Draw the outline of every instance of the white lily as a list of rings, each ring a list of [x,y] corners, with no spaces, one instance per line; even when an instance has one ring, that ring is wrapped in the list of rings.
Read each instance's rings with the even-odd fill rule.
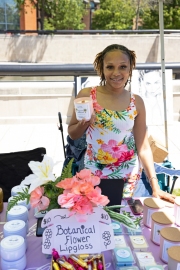
[[[29,166],[33,173],[26,177],[21,183],[21,185],[30,185],[29,192],[30,193],[35,189],[40,186],[47,183],[47,182],[52,181],[54,182],[56,179],[53,173],[52,172],[54,164],[54,163],[51,157],[49,157],[46,155],[44,155],[42,162],[38,162],[34,161],[29,162],[28,166]]]

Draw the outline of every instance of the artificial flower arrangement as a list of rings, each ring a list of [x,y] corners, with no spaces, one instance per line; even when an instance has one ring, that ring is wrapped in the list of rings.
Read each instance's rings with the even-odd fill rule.
[[[21,185],[26,186],[22,192],[18,192],[18,195],[13,198],[8,204],[7,211],[9,211],[13,206],[17,205],[19,200],[27,200],[27,205],[30,201],[31,206],[38,209],[38,211],[44,211],[42,210],[50,211],[51,209],[66,208],[73,214],[80,214],[84,215],[93,213],[93,207],[102,207],[109,214],[110,218],[118,221],[130,229],[135,230],[139,227],[141,218],[134,219],[129,212],[122,211],[121,214],[113,211],[114,209],[124,207],[120,205],[108,206],[109,201],[108,197],[101,194],[101,190],[98,186],[100,182],[100,177],[92,175],[90,170],[84,169],[79,172],[78,171],[74,177],[72,174],[73,159],[71,159],[67,166],[63,170],[61,176],[56,178],[53,172],[54,161],[46,155],[44,155],[43,162],[38,162],[32,161],[28,164],[33,173],[26,177],[21,183]]]

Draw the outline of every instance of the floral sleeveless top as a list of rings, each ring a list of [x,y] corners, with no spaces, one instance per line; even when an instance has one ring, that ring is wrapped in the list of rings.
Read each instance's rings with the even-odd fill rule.
[[[114,111],[103,108],[98,104],[96,97],[96,87],[92,87],[90,95],[93,101],[93,106],[96,117],[93,125],[89,126],[86,132],[87,149],[85,156],[85,167],[91,170],[94,175],[99,176],[102,180],[107,178],[114,179],[123,178],[125,182],[123,193],[123,197],[131,197],[141,176],[142,168],[138,158],[134,138],[132,131],[134,124],[134,120],[137,114],[135,103],[135,96],[131,94],[130,104],[126,110],[120,111]]]

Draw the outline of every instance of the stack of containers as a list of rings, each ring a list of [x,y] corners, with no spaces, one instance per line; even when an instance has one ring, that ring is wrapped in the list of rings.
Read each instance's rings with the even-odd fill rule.
[[[26,267],[27,262],[26,261],[26,250],[25,241],[23,237],[19,235],[11,235],[6,237],[1,241],[0,245],[1,251],[1,268],[2,270],[13,269],[24,270]]]
[[[26,207],[22,205],[16,205],[10,209],[7,213],[7,221],[16,220],[23,220],[26,224],[26,231],[28,234],[29,229],[28,216],[28,212],[27,207]]]
[[[7,222],[6,222],[3,228],[3,233],[4,237],[6,237],[12,235],[18,235],[22,236],[25,240],[26,250],[27,248],[27,236],[26,238],[27,234],[26,223],[22,220],[12,220]]]
[[[11,196],[8,201],[9,203],[10,199],[11,201],[13,197],[18,195],[18,192],[23,192],[23,190],[27,188],[27,186],[21,185],[16,185],[18,186],[14,186],[11,190]],[[18,201],[18,205],[22,205],[26,206],[29,211],[30,207],[30,203],[27,204],[27,200],[25,199],[26,200],[22,200]]]

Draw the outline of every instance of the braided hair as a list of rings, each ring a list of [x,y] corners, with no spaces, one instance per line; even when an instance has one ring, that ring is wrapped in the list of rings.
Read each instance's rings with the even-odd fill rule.
[[[97,72],[100,77],[100,85],[105,85],[105,77],[103,71],[103,62],[104,58],[107,53],[112,51],[119,50],[121,51],[128,56],[130,63],[130,81],[132,76],[132,71],[135,67],[136,63],[136,56],[135,52],[130,50],[126,47],[122,45],[117,44],[113,44],[108,46],[103,50],[103,51],[97,54],[93,64],[94,64],[94,68]],[[125,83],[125,87],[127,85],[128,81]]]

